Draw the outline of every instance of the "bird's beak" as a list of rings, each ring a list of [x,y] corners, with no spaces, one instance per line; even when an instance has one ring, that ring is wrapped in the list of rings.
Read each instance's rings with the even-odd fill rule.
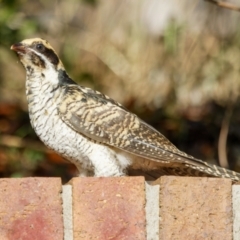
[[[17,44],[13,44],[11,47],[11,51],[12,50],[18,53],[26,53],[26,46],[25,46],[21,43],[15,43]]]

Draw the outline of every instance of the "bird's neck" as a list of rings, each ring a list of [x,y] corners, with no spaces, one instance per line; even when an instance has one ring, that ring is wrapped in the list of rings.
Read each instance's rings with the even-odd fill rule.
[[[51,68],[47,69],[43,69],[37,68],[26,67],[26,87],[27,91],[33,92],[36,94],[46,94],[50,92],[55,88],[57,87],[59,83],[58,78],[58,71],[55,69]]]
[[[40,104],[38,105],[44,104],[45,99],[53,99],[54,95],[57,94],[55,90],[59,87],[58,76],[58,71],[54,69],[38,69],[26,68],[27,72],[26,79],[26,92],[29,108],[31,108],[36,104]]]

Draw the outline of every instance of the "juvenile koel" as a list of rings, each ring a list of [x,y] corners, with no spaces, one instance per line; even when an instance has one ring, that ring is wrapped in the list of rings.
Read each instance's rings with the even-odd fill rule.
[[[125,109],[122,105],[105,95],[89,88],[78,85],[68,76],[61,61],[53,49],[47,41],[39,38],[23,40],[19,43],[12,45],[11,49],[17,53],[22,63],[26,70],[26,92],[30,118],[32,126],[39,137],[46,145],[68,160],[75,164],[79,171],[79,176],[120,176],[127,175],[128,170],[136,170],[146,176],[150,176],[154,178],[164,174],[195,176],[210,176],[230,178],[234,181],[239,181],[240,174],[205,162],[188,155],[178,149],[159,132],[132,113]]]

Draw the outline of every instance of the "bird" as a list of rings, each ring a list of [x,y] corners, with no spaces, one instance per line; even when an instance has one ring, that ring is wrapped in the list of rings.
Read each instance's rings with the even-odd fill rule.
[[[11,50],[15,51],[26,71],[26,92],[30,122],[37,135],[45,145],[75,165],[78,171],[78,177],[117,177],[129,175],[142,175],[151,180],[156,179],[163,175],[190,176],[199,176],[228,178],[235,182],[239,181],[240,177],[239,173],[214,165],[193,157],[180,150],[158,131],[129,111],[122,105],[106,95],[87,87],[79,85],[70,78],[57,54],[48,41],[41,38],[31,38],[12,45]]]

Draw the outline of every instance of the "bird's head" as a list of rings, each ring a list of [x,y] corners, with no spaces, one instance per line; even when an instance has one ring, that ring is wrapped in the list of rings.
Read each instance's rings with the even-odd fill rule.
[[[18,55],[20,59],[20,60],[28,72],[28,69],[43,70],[58,70],[60,69],[64,70],[64,67],[56,53],[49,43],[45,40],[40,38],[33,38],[31,39],[27,39],[15,44],[11,45],[11,50],[15,51]]]

